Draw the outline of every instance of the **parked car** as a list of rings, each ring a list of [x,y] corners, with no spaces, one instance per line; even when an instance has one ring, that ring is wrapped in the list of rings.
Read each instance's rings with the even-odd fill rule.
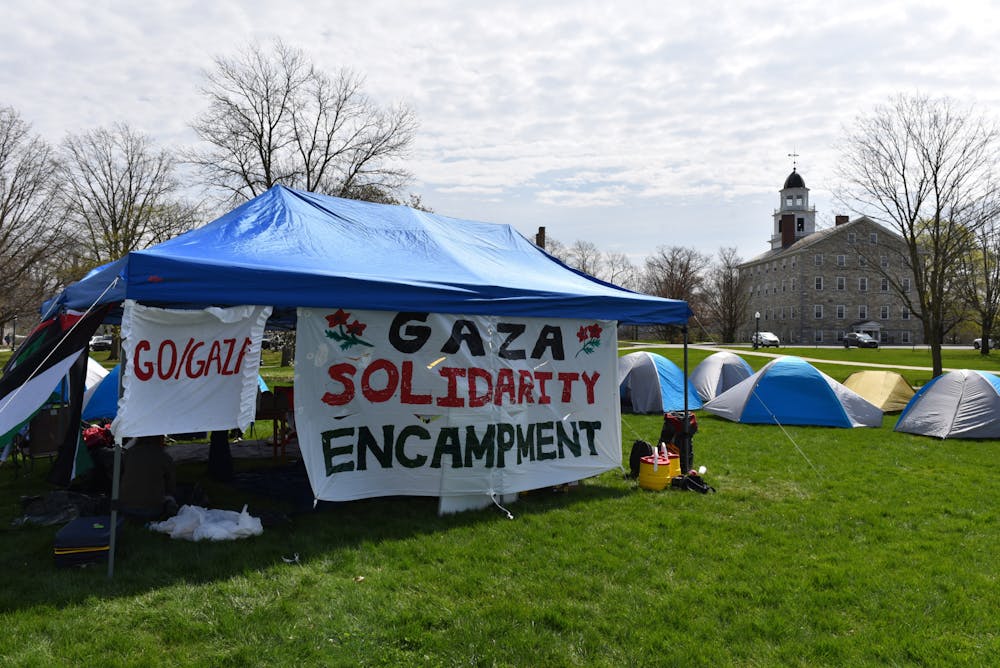
[[[774,334],[767,331],[761,331],[751,336],[751,343],[755,344],[759,347],[780,347],[780,339]]]
[[[982,338],[975,338],[973,341],[973,345],[974,349],[979,350],[982,344]],[[997,344],[996,341],[991,338],[989,340],[989,347],[991,350],[996,349]]]
[[[113,337],[109,335],[95,335],[90,339],[89,346],[91,351],[107,351],[111,350],[113,343]]]
[[[847,348],[854,346],[861,348],[878,348],[878,341],[866,333],[852,332],[844,334],[843,343],[844,347]]]

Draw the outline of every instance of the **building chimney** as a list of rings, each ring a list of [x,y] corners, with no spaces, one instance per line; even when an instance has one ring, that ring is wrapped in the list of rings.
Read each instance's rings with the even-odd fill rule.
[[[848,222],[849,222],[849,217],[846,215],[836,215],[835,218],[835,226],[839,226]]]
[[[781,244],[782,248],[787,248],[795,242],[795,218],[794,214],[783,214],[780,221],[781,235]]]
[[[546,244],[546,229],[544,226],[540,226],[537,233],[535,239],[535,245],[545,250]]]

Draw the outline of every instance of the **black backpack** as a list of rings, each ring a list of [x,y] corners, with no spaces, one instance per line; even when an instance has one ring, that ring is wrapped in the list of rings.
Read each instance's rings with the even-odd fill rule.
[[[640,461],[642,457],[653,455],[653,449],[652,445],[645,441],[641,440],[635,440],[629,457],[630,471],[629,477],[634,479],[638,477],[640,468]]]

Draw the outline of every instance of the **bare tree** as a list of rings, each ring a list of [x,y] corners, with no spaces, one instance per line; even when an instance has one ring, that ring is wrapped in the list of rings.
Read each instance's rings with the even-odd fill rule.
[[[126,254],[172,237],[191,228],[196,220],[196,208],[179,200],[179,185],[173,178],[175,160],[168,151],[155,149],[147,137],[124,124],[116,124],[110,129],[101,128],[66,137],[62,145],[64,156],[60,174],[65,184],[63,202],[76,236],[88,253],[91,266],[118,259]]]
[[[393,162],[406,155],[415,133],[416,121],[412,112],[402,104],[382,110],[362,92],[363,78],[343,68],[331,77],[316,68],[301,52],[276,39],[269,50],[257,43],[250,44],[235,58],[216,57],[213,69],[206,72],[203,92],[210,102],[207,110],[193,121],[192,127],[209,148],[191,152],[188,157],[210,184],[228,193],[234,201],[249,199],[278,184],[344,197],[400,204],[397,196],[411,176]]]
[[[50,258],[59,256],[57,250],[63,242],[62,227],[63,221],[56,203],[59,181],[55,178],[56,162],[53,149],[39,137],[33,134],[30,127],[12,107],[0,107],[0,272],[5,286],[0,296],[0,322],[7,322],[18,315],[35,315],[40,300],[52,289],[51,275],[39,269],[48,265]]]
[[[609,252],[604,255],[603,271],[599,277],[606,281],[630,290],[638,291],[640,287],[640,273],[624,253],[618,252]]]
[[[980,209],[984,218],[983,224],[975,231],[971,251],[962,258],[960,269],[960,287],[963,303],[972,319],[978,325],[981,337],[980,354],[988,355],[991,348],[991,337],[994,330],[1000,322],[1000,223],[997,216],[997,206],[991,201],[985,201]]]
[[[588,241],[576,240],[567,252],[567,264],[583,272],[595,277],[599,276],[603,269],[603,254],[594,243]]]
[[[696,314],[700,311],[700,302],[705,272],[711,261],[710,257],[692,248],[673,246],[659,246],[656,253],[646,258],[643,282],[645,286],[645,291],[656,296],[687,301],[689,305]],[[663,338],[672,338],[676,328],[667,326],[658,328]]]
[[[564,244],[557,239],[551,236],[547,236],[545,240],[545,245],[544,249],[546,252],[562,262],[569,265],[571,262],[569,251]]]
[[[996,187],[990,172],[997,159],[997,127],[969,109],[961,109],[948,98],[934,99],[923,96],[898,96],[867,115],[860,116],[845,138],[839,172],[845,184],[838,196],[853,209],[888,225],[902,236],[907,252],[905,260],[914,278],[913,315],[922,321],[925,340],[930,346],[934,375],[942,373],[941,344],[950,323],[948,291],[954,288],[960,258],[968,251],[969,233],[980,225],[979,203],[992,199]],[[910,300],[907,294],[897,291],[901,299]]]
[[[711,325],[719,334],[723,342],[734,342],[741,323],[746,321],[750,297],[747,287],[747,275],[740,275],[739,268],[742,260],[735,247],[725,247],[719,249],[716,261],[708,273],[703,294],[703,303],[706,316]]]

